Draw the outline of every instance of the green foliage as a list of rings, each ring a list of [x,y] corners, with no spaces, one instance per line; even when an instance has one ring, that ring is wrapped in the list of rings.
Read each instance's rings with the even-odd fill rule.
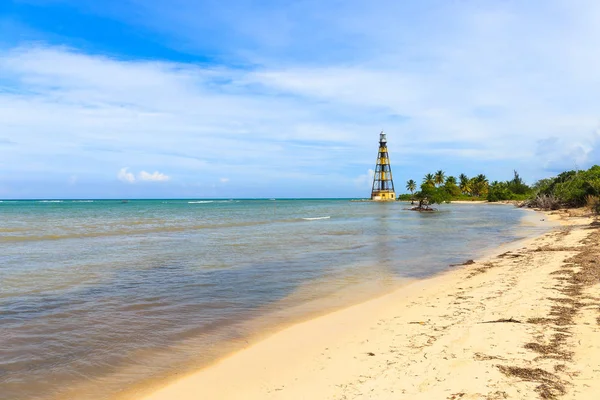
[[[446,182],[442,188],[452,197],[455,197],[461,195],[461,191],[459,187],[457,186],[456,182],[449,179],[447,179]]]
[[[488,188],[487,199],[489,202],[493,202],[509,200],[525,200],[530,197],[531,189],[528,185],[526,185],[515,169],[513,179],[509,181],[503,182],[494,181]]]
[[[491,202],[506,200],[524,200],[528,199],[532,192],[532,188],[525,184],[516,170],[512,179],[504,182],[495,181],[490,184],[488,179],[483,173],[471,178],[464,174],[460,174],[458,178],[451,176],[446,176],[443,170],[438,170],[435,174],[429,173],[422,180],[421,190],[413,195],[399,195],[398,200],[411,200],[416,199],[421,201],[426,198],[432,204],[447,202],[453,200],[470,201],[487,200]],[[415,189],[416,183],[412,179],[407,182],[406,188],[412,193]],[[548,182],[538,182],[540,188],[548,188],[554,182],[548,179]],[[562,175],[561,180],[568,179],[569,175]]]
[[[513,180],[507,182],[507,189],[514,194],[519,195],[523,195],[528,194],[531,190],[524,182],[515,169],[514,171],[514,176]]]
[[[441,186],[445,181],[445,175],[444,171],[440,170],[438,170],[434,175],[434,182],[436,186]]]
[[[468,194],[470,190],[469,185],[470,180],[467,175],[466,175],[463,173],[461,173],[459,177],[459,189],[460,187],[462,193],[464,194]]]
[[[545,193],[549,191],[551,191],[551,189],[550,189],[554,182],[555,178],[546,178],[538,181],[532,186],[532,189],[534,193]]]
[[[445,202],[449,202],[451,199],[451,197],[447,191],[442,187],[438,187],[432,186],[425,182],[421,186],[421,190],[415,194],[415,198],[419,200],[421,206],[425,200],[429,205],[436,204],[441,204]]]
[[[534,185],[535,192],[535,196],[541,195],[552,196],[556,197],[563,206],[578,207],[586,205],[588,196],[600,196],[600,166],[596,165],[587,170],[579,171],[567,171],[560,174],[556,177],[539,181]]]
[[[488,180],[486,176],[482,174],[470,179],[469,184],[470,189],[470,193],[474,196],[480,196],[484,197],[487,196],[488,188]]]
[[[514,193],[509,189],[509,184],[505,182],[494,182],[489,188],[487,198],[488,202],[494,202],[506,200],[511,200]]]
[[[412,193],[416,190],[416,182],[412,179],[411,178],[408,182],[407,180],[406,189]]]
[[[423,184],[433,187],[435,186],[435,177],[433,174],[429,173],[424,177],[423,182]]]

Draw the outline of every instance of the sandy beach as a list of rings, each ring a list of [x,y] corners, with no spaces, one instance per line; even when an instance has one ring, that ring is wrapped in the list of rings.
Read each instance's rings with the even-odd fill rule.
[[[529,399],[533,398],[596,399],[600,390],[600,258],[600,231],[598,223],[580,213],[554,212],[547,217],[560,219],[561,226],[544,235],[501,249],[497,253],[431,278],[418,281],[390,294],[289,327],[204,369],[180,379],[157,391],[138,397],[145,400],[238,399]]]

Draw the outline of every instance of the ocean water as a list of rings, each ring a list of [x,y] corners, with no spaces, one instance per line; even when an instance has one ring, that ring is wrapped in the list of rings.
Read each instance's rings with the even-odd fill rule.
[[[275,327],[394,289],[408,279],[428,277],[504,243],[549,229],[537,223],[523,223],[523,218],[532,213],[504,205],[441,205],[439,213],[418,213],[406,210],[404,203],[353,202],[348,200],[131,200],[125,203],[117,200],[72,201],[0,201],[0,399],[108,399],[135,394],[138,387],[164,380],[208,363]]]

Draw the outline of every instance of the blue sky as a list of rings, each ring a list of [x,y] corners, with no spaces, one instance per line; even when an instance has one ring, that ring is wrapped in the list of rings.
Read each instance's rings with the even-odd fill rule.
[[[516,168],[528,182],[566,170],[600,163],[600,4],[596,1],[509,1],[432,0],[418,1],[323,1],[61,0],[1,0],[0,5],[0,198],[212,197],[368,197],[380,129],[386,130],[396,187],[403,189],[405,182],[442,168],[448,174],[485,174],[492,179],[509,179]]]

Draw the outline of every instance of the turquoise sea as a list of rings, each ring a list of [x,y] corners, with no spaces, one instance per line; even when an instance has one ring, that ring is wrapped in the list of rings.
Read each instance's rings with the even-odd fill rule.
[[[536,214],[508,206],[490,205],[441,205],[439,213],[423,214],[406,210],[406,203],[379,203],[338,200],[268,200],[37,200],[0,202],[0,399],[112,399],[149,382],[157,382],[201,366],[279,326],[356,302],[399,287],[408,279],[428,277],[507,242],[548,229],[538,223],[523,223],[524,217]]]

